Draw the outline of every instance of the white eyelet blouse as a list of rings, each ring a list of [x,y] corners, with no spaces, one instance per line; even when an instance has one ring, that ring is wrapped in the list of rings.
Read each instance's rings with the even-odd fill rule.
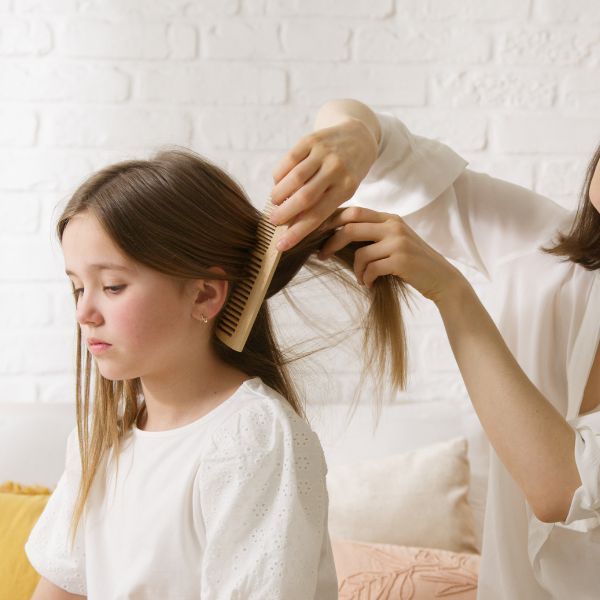
[[[233,395],[202,418],[179,428],[154,433],[134,428],[122,447],[117,473],[108,458],[101,464],[108,477],[97,477],[92,487],[88,510],[79,529],[73,550],[67,545],[67,533],[80,474],[76,429],[69,436],[65,470],[41,517],[32,530],[25,547],[30,562],[41,575],[68,592],[85,595],[91,600],[124,599],[149,600],[298,599],[337,599],[337,582],[327,524],[328,499],[325,480],[327,469],[321,445],[316,435],[281,396],[258,378],[246,380]]]

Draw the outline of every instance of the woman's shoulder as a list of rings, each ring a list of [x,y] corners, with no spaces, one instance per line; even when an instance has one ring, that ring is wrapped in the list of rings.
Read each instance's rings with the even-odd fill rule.
[[[555,273],[555,276],[560,276],[560,272],[564,272],[570,278],[573,271],[586,270],[574,262],[569,261],[567,257],[553,254],[546,251],[556,246],[561,235],[566,235],[570,230],[576,215],[576,211],[567,211],[561,207],[562,212],[557,213],[560,218],[548,224],[548,228],[539,230],[536,240],[531,245],[505,257],[496,263],[496,268],[517,274],[521,272],[547,279],[548,273]],[[588,275],[583,277],[594,278],[588,270]]]

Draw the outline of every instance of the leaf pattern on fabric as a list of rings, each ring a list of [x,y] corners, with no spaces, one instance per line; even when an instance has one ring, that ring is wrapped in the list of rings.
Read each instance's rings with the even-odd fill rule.
[[[339,584],[339,600],[416,600],[428,598],[451,598],[455,600],[475,600],[477,589],[479,561],[479,555],[461,554],[443,550],[414,548],[410,547],[334,540],[333,547]]]

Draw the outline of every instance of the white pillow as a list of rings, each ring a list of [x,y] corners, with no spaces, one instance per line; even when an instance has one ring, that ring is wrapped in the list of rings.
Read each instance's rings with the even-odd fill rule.
[[[328,467],[327,483],[329,495],[329,530],[331,537],[357,541],[443,549],[455,552],[477,553],[473,512],[467,500],[470,473],[467,452],[467,441],[463,436],[401,454],[364,460],[355,463]]]

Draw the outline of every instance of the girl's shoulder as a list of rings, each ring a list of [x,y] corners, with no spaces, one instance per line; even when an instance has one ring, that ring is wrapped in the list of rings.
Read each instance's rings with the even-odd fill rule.
[[[284,453],[290,450],[316,453],[322,457],[322,448],[318,437],[304,418],[297,414],[288,401],[275,390],[256,377],[245,381],[229,400],[227,413],[213,429],[206,450],[207,457],[224,458],[238,456],[241,451],[246,454]]]

